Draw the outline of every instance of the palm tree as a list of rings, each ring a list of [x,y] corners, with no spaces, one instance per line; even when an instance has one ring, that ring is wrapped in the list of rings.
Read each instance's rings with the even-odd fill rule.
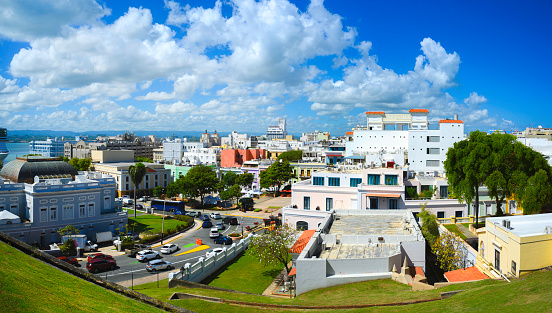
[[[132,182],[134,186],[134,216],[136,219],[136,190],[138,186],[142,181],[146,173],[146,168],[144,164],[140,162],[135,165],[136,166],[133,165],[129,167],[128,171]]]

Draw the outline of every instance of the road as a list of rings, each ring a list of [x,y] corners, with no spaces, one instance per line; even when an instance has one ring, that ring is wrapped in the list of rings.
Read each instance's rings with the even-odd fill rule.
[[[195,227],[176,239],[163,242],[165,243],[170,242],[178,245],[180,249],[174,253],[169,255],[161,255],[163,260],[169,261],[175,268],[179,268],[188,263],[192,264],[198,261],[199,257],[205,257],[206,252],[218,247],[223,247],[223,245],[217,244],[209,237],[210,228],[201,228],[201,221],[197,218]],[[157,280],[156,273],[148,273],[145,268],[147,262],[142,263],[135,258],[131,258],[126,255],[115,255],[114,258],[116,260],[118,268],[112,271],[107,271],[98,273],[99,276],[106,278],[110,281],[117,283],[128,282],[123,285],[129,285],[128,281],[134,280],[134,284],[152,280],[143,278],[154,276],[153,281]],[[254,227],[255,222],[262,224],[263,220],[259,218],[247,217],[243,217],[243,229],[247,226]],[[242,229],[242,225],[234,226],[226,225],[225,229],[221,231],[224,236],[234,232],[241,233]],[[168,271],[159,272],[159,280],[164,279],[168,277]],[[86,259],[79,263],[82,269],[86,269]],[[196,245],[196,239],[200,239],[204,245]],[[159,252],[161,247],[157,247],[152,250]],[[210,220],[215,224],[220,220]],[[222,217],[231,216],[221,214]],[[242,217],[238,217],[239,222]],[[209,214],[206,209],[206,214]]]

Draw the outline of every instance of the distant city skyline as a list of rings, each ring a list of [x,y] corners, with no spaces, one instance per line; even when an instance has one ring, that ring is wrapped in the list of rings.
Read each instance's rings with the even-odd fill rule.
[[[217,2],[211,0],[175,1],[112,1],[74,0],[37,2],[28,0],[8,1],[0,6],[0,124],[9,130],[25,129],[84,132],[105,130],[202,131],[265,133],[269,125],[277,125],[279,118],[286,118],[288,132],[296,134],[313,130],[330,131],[333,137],[342,135],[356,125],[366,125],[365,111],[406,112],[413,108],[428,108],[430,124],[457,114],[465,123],[466,132],[476,129],[522,130],[526,127],[551,127],[552,97],[549,91],[552,62],[548,54],[552,47],[552,3],[545,1],[509,2],[350,1],[252,1],[240,0]]]

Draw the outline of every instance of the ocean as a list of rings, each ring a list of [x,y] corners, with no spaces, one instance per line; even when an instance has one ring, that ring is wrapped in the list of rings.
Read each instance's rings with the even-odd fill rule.
[[[29,143],[8,143],[10,142],[6,143],[7,147],[10,152],[9,154],[4,161],[4,164],[13,160],[18,156],[20,157],[24,155],[29,153]]]

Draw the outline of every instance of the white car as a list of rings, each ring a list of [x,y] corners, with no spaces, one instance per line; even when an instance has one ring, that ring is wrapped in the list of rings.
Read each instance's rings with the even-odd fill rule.
[[[210,217],[214,219],[220,219],[222,218],[220,214],[216,212],[214,212],[210,214]]]
[[[216,248],[212,250],[211,250],[206,253],[206,258],[208,258],[216,255],[222,252],[224,250],[221,248]]]
[[[219,231],[217,227],[212,227],[210,230],[210,235],[209,233],[210,238],[216,238],[220,236],[220,235]]]
[[[136,254],[136,259],[139,261],[144,261],[156,259],[161,257],[159,253],[155,251],[151,250],[142,250]]]
[[[171,264],[170,262],[161,260],[153,260],[149,262],[148,262],[146,266],[147,271],[150,272],[160,270],[170,270],[174,268]]]
[[[165,244],[160,250],[161,253],[164,254],[169,254],[177,251],[178,249],[178,245],[174,244]]]

